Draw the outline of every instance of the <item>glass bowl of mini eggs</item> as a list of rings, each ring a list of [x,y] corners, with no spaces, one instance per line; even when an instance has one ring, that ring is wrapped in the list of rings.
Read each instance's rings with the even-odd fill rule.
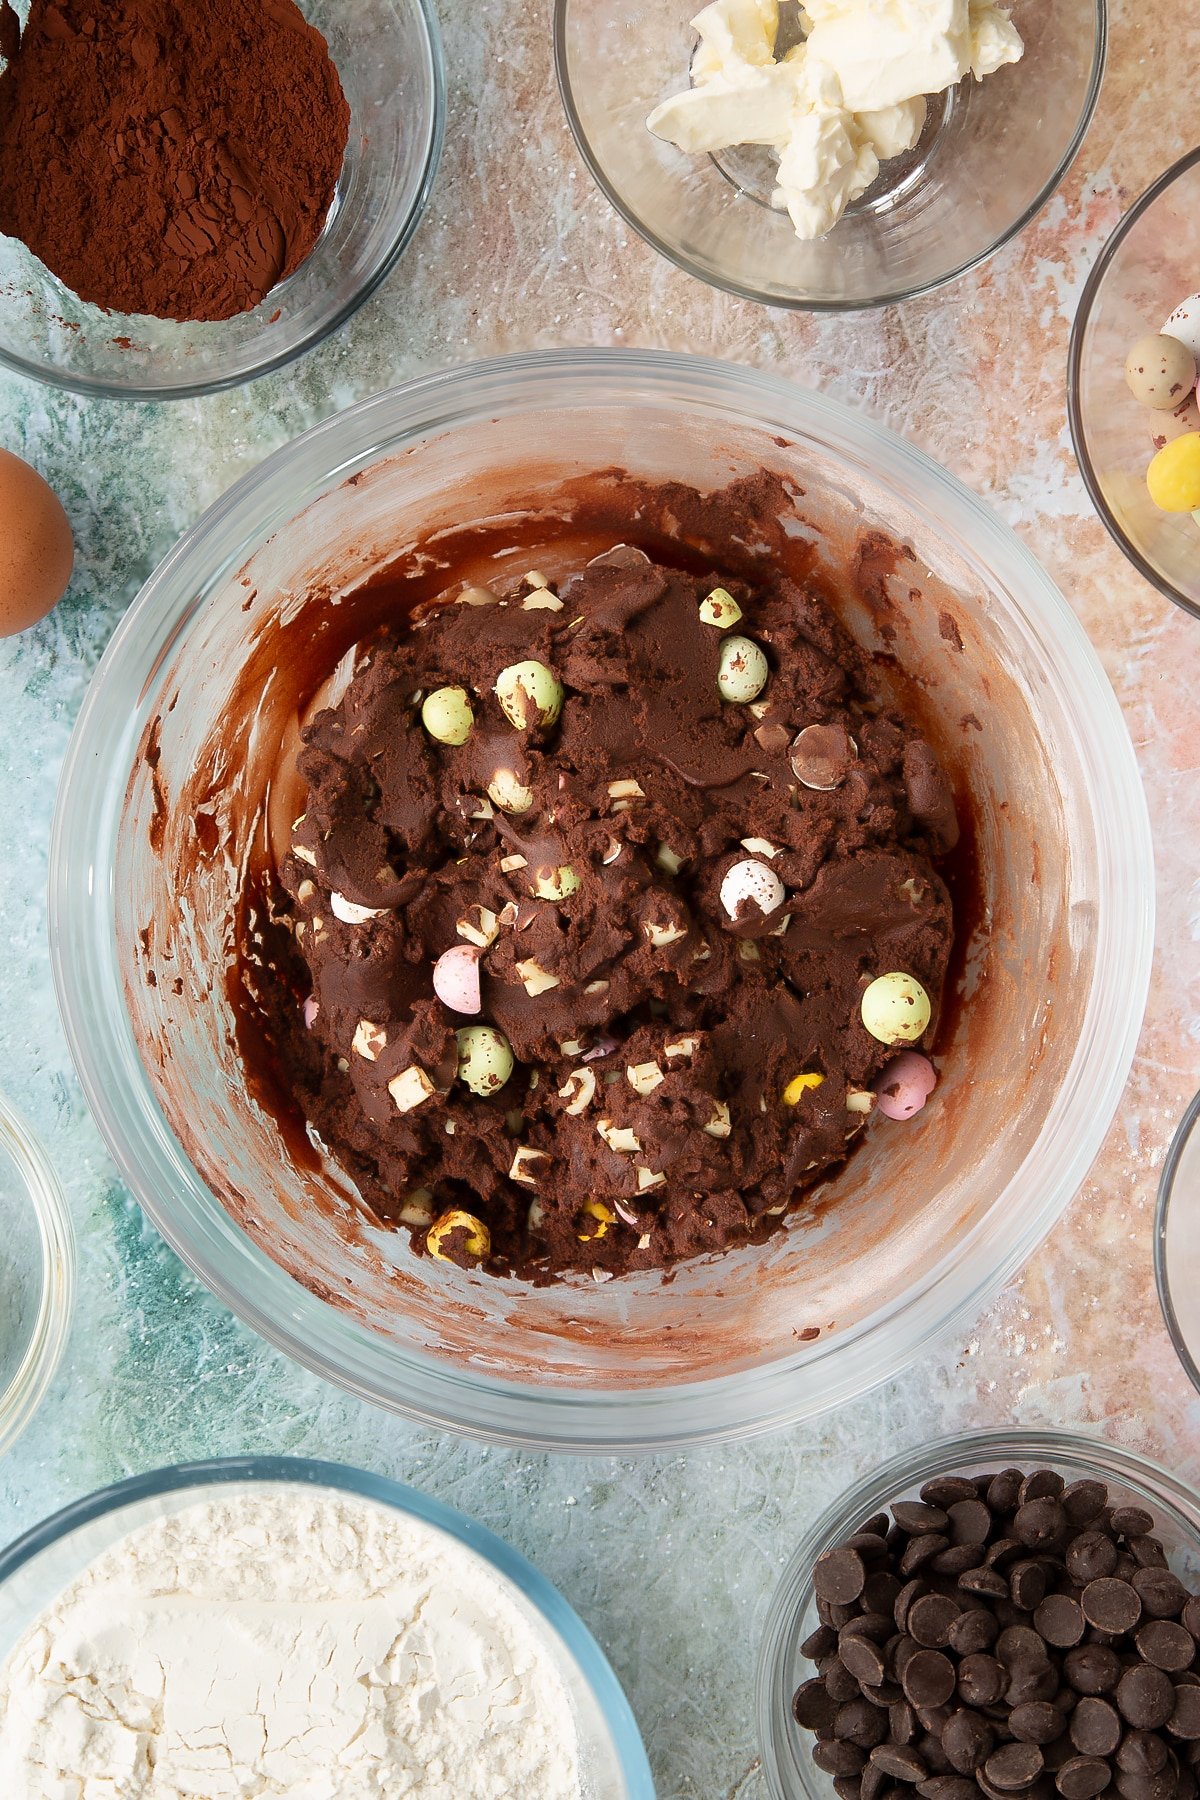
[[[1072,332],[1068,396],[1072,440],[1085,483],[1103,522],[1139,572],[1173,602],[1200,619],[1200,410],[1196,390],[1200,350],[1200,149],[1195,149],[1160,177],[1125,215],[1105,247],[1087,283]]]

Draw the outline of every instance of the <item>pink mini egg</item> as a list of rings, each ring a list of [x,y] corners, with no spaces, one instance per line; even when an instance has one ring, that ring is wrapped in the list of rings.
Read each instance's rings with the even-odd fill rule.
[[[900,1121],[909,1119],[922,1109],[937,1084],[937,1075],[929,1058],[914,1052],[905,1052],[890,1063],[880,1076],[875,1087],[878,1109],[888,1118]]]
[[[481,992],[478,950],[467,944],[453,947],[440,955],[434,965],[432,978],[435,994],[450,1010],[466,1015],[478,1014],[481,1009]]]

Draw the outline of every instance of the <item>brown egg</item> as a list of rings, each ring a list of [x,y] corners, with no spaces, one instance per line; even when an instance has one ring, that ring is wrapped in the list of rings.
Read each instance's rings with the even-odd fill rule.
[[[10,636],[28,628],[47,615],[65,592],[72,571],[74,550],[71,527],[60,501],[40,475],[18,457],[0,448],[0,636]]]

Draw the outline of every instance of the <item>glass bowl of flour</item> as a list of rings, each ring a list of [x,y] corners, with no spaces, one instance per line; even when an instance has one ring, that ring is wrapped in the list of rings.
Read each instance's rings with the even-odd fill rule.
[[[423,1800],[520,1794],[523,1800],[654,1800],[649,1766],[630,1707],[602,1651],[558,1591],[514,1550],[477,1524],[411,1488],[348,1467],[281,1458],[246,1458],[169,1468],[123,1482],[65,1508],[0,1554],[0,1764],[22,1795],[67,1792],[55,1783],[86,1774],[98,1789],[162,1800],[260,1793],[314,1800],[402,1793]]]
[[[628,224],[681,269],[721,289],[773,306],[833,312],[895,303],[929,292],[985,261],[1028,224],[1059,186],[1082,141],[1098,99],[1105,57],[1107,0],[1001,0],[910,0],[903,10],[870,0],[816,0],[805,10],[789,0],[670,0],[555,0],[555,53],[561,96],[580,151],[598,185]],[[1014,63],[1000,41],[1009,32],[1009,14],[1024,51]]]
[[[58,1366],[69,1327],[74,1286],[74,1240],[62,1190],[45,1153],[25,1123],[0,1094],[0,1456],[4,1455],[27,1425],[39,1405]]]

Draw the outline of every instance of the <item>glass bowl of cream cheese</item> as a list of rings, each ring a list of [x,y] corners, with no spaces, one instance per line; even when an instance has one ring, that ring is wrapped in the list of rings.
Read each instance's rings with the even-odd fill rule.
[[[685,0],[555,0],[555,53],[562,100],[581,153],[598,184],[624,219],[679,268],[721,289],[770,305],[820,312],[893,304],[932,291],[986,260],[1028,223],[1055,191],[1078,150],[1098,98],[1105,57],[1107,0],[1016,0],[1004,7],[985,0],[720,0],[695,13]]]

